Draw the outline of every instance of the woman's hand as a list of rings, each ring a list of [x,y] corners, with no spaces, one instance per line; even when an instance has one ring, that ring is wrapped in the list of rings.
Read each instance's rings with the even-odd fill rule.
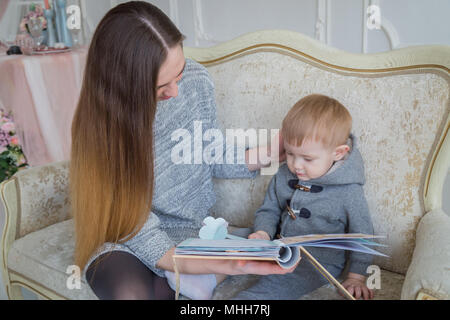
[[[346,280],[342,283],[342,285],[349,293],[355,297],[355,299],[358,299],[362,297],[366,300],[373,299],[374,295],[373,290],[370,289],[366,286],[365,281],[365,277],[361,275],[354,273],[349,273]]]
[[[279,131],[274,137],[271,142],[271,148],[270,153],[272,161],[276,160],[280,163],[284,161],[285,161],[286,157],[283,140],[281,133]]]
[[[201,259],[192,259],[186,258],[184,259],[177,259],[177,268],[180,273],[193,274],[211,274],[239,275],[250,274],[260,275],[279,274],[285,274],[293,272],[297,265],[289,269],[285,269],[279,266],[276,262],[256,260],[241,260]],[[175,248],[172,248],[159,260],[156,266],[162,269],[174,272],[173,257]]]
[[[236,275],[240,275],[249,274],[260,275],[281,274],[285,274],[293,272],[297,266],[297,264],[289,269],[285,269],[281,267],[275,262],[264,261],[250,260],[231,260],[231,269],[233,271],[229,274]]]
[[[278,133],[272,138],[270,146],[260,146],[246,151],[246,163],[250,171],[260,170],[263,167],[269,167],[272,162],[276,162],[280,163],[286,160],[286,155],[283,142],[281,134]]]

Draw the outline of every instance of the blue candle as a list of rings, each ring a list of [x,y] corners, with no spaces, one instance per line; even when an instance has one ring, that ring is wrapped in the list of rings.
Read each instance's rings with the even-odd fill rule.
[[[55,21],[57,37],[56,41],[59,42],[63,42],[62,29],[62,25],[60,21],[61,20],[60,18],[59,11],[57,7],[55,1],[57,0],[53,0],[53,3],[52,8],[54,12]]]
[[[59,41],[64,42],[65,46],[70,47],[72,47],[72,37],[70,31],[68,30],[66,22],[67,22],[67,18],[65,10],[66,10],[66,0],[56,0],[57,5],[58,7],[59,21],[61,25],[61,29],[62,39]]]
[[[50,47],[55,47],[56,37],[54,25],[53,23],[54,13],[51,9],[47,9],[45,10],[44,11],[44,15],[47,21],[47,30],[48,36],[47,45]]]

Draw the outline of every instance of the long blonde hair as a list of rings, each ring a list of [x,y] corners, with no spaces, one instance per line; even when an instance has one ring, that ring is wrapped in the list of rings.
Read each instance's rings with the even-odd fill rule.
[[[92,254],[105,242],[122,243],[136,235],[145,222],[151,209],[153,186],[154,181],[153,126],[156,110],[156,88],[158,72],[167,55],[168,49],[182,44],[183,36],[166,15],[153,5],[143,2],[128,2],[111,9],[100,22],[95,32],[89,49],[81,91],[72,126],[72,142],[70,168],[70,194],[76,234],[75,255],[75,262],[80,268],[84,267]]]

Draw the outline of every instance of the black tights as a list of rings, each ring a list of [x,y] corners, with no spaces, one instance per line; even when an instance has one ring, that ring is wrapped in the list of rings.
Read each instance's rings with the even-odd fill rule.
[[[136,257],[128,252],[120,251],[113,251],[100,256],[90,264],[86,272],[86,278],[90,286],[99,299],[104,300],[163,300],[174,299],[175,293],[169,286],[166,279],[158,276],[148,268]]]

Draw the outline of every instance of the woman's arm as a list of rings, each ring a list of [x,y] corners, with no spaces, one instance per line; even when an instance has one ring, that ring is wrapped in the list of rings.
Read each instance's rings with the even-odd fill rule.
[[[177,260],[177,268],[180,273],[191,274],[221,274],[232,275],[255,274],[259,275],[278,274],[284,274],[293,272],[296,267],[295,266],[290,269],[285,269],[281,267],[275,262],[264,261],[246,260],[206,259],[192,259],[184,258]],[[173,257],[175,248],[172,248],[157,262],[156,267],[174,272]]]

